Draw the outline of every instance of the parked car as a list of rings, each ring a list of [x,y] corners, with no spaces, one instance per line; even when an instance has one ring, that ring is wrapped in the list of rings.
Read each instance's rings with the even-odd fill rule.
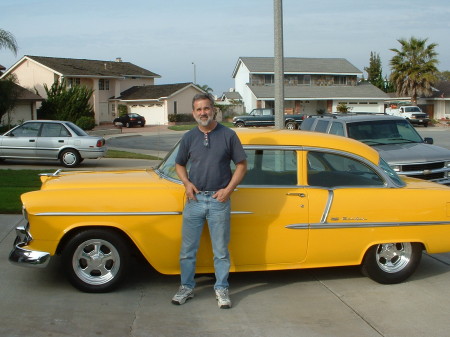
[[[235,127],[267,126],[275,126],[275,119],[274,110],[270,108],[258,108],[253,110],[248,114],[233,117],[232,121]],[[284,114],[283,119],[286,130],[287,129],[293,130],[294,129],[298,129],[303,120],[307,116],[304,114]]]
[[[105,156],[107,149],[104,138],[97,136],[90,136],[83,130],[72,122],[65,121],[43,120],[30,120],[8,131],[0,137],[0,160],[10,159],[45,160],[59,160],[64,167],[76,167],[85,159],[93,159]]]
[[[146,121],[144,117],[136,113],[131,113],[133,114],[129,114],[123,115],[118,117],[113,120],[113,124],[115,124],[119,123],[124,126],[128,128],[132,127],[133,126],[138,126],[144,127],[146,122]]]
[[[432,253],[450,252],[450,188],[439,184],[407,177],[400,178],[380,157],[377,151],[362,143],[351,139],[319,133],[263,129],[238,129],[237,133],[248,156],[248,172],[232,196],[231,234],[230,249],[232,272],[256,271],[360,265],[364,274],[381,283],[398,283],[408,278],[418,266],[423,250]],[[12,263],[26,266],[45,267],[53,255],[61,255],[62,267],[71,283],[81,291],[100,292],[112,290],[126,277],[131,253],[139,251],[158,272],[178,275],[183,205],[186,201],[185,190],[175,171],[176,146],[156,169],[100,172],[58,172],[42,175],[42,189],[21,195],[25,224],[16,229],[17,237],[9,258]],[[208,233],[204,230],[198,254],[197,273],[210,273],[214,271],[212,254]]]
[[[341,115],[311,116],[302,123],[301,129],[307,131],[314,131],[334,134],[359,140],[376,149],[384,160],[399,174],[429,180],[443,184],[450,184],[450,150],[445,148],[433,145],[433,138],[422,139],[410,122],[404,118],[386,115],[362,114],[347,114]]]

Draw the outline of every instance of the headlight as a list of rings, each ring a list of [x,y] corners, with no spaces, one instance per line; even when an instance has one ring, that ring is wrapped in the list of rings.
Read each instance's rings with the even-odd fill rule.
[[[391,168],[396,172],[401,172],[401,165],[392,165]]]

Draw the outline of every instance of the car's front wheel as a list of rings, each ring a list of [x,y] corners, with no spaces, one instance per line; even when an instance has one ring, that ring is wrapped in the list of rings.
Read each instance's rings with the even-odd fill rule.
[[[237,122],[236,121],[235,126],[239,128],[245,127],[245,124],[242,122]]]
[[[422,254],[422,247],[420,243],[399,242],[397,243],[385,243],[372,246],[367,252],[362,265],[362,272],[377,282],[384,284],[393,284],[402,282],[413,274],[420,262]]]
[[[81,157],[77,150],[71,149],[67,149],[63,151],[62,151],[60,155],[60,161],[63,166],[69,168],[78,166],[81,162]]]
[[[123,239],[112,231],[94,229],[82,231],[78,233],[69,240],[62,253],[62,261],[64,270],[71,284],[80,290],[86,292],[97,293],[110,291],[116,288],[124,279],[129,265],[129,256],[127,246]]]

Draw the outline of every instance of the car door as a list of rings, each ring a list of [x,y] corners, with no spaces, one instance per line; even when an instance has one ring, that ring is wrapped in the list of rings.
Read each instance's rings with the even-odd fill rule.
[[[280,265],[296,265],[305,259],[308,239],[308,201],[304,187],[298,186],[298,155],[296,149],[272,148],[255,148],[246,150],[248,158],[248,171],[244,179],[232,196],[231,236],[230,247],[231,262],[234,270],[252,270],[279,269]]]
[[[41,125],[43,123],[31,122],[27,122],[16,128],[6,133],[2,138],[1,151],[1,155],[5,157],[20,158],[36,158],[36,143]]]
[[[70,133],[62,123],[43,123],[41,131],[39,136],[36,141],[36,152],[38,157],[48,159],[57,159],[61,148],[68,144],[70,140]]]

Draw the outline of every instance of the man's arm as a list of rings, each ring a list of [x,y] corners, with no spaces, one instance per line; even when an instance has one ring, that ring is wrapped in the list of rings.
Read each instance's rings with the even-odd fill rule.
[[[198,191],[194,184],[189,180],[187,171],[186,167],[178,164],[175,165],[176,172],[178,176],[184,185],[186,191],[186,195],[189,200],[196,200],[196,193],[198,193]]]
[[[236,168],[231,179],[229,183],[225,188],[218,191],[213,195],[213,199],[214,198],[221,202],[224,202],[229,199],[230,196],[234,190],[242,180],[244,177],[247,171],[247,162],[248,161],[244,160],[236,164]]]

